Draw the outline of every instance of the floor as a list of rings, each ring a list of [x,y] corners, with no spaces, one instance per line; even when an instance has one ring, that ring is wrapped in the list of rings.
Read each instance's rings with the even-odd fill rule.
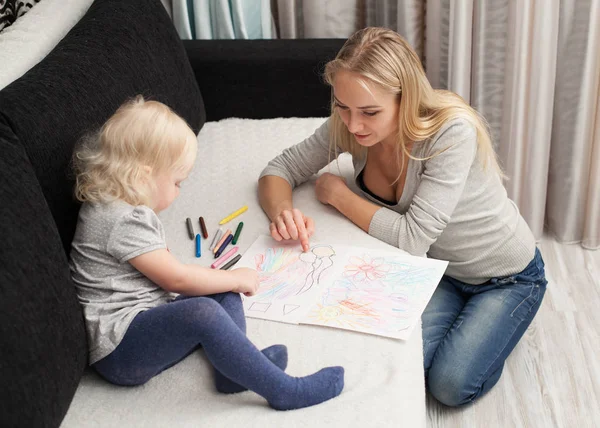
[[[472,405],[464,408],[454,409],[443,406],[429,396],[427,400],[427,426],[431,428],[510,427],[542,428],[555,427],[600,427],[600,251],[585,250],[581,246],[561,244],[546,236],[539,244],[546,266],[548,286],[541,308],[528,330],[508,359],[501,380],[488,394]]]

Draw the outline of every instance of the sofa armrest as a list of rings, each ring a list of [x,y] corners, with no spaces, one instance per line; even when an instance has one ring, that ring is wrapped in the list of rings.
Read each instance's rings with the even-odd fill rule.
[[[346,39],[302,39],[284,40],[275,40],[198,40],[184,41],[184,45],[201,91],[207,114],[207,120],[214,121],[229,117],[250,118],[255,119],[285,117],[324,117],[330,114],[330,90],[323,80],[322,74],[326,62],[333,59]]]

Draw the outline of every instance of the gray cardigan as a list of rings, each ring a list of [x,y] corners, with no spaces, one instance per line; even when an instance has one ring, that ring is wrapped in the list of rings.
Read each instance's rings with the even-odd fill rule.
[[[509,198],[498,174],[483,170],[482,164],[477,158],[477,138],[475,128],[464,119],[456,119],[446,124],[432,139],[414,145],[411,153],[414,158],[425,158],[437,154],[429,160],[409,160],[405,185],[400,199],[395,205],[388,205],[361,190],[362,197],[382,206],[374,215],[369,226],[369,234],[385,242],[415,255],[427,254],[429,257],[449,261],[446,274],[469,284],[480,284],[494,277],[503,277],[521,272],[534,257],[536,243],[534,237],[515,204]],[[329,121],[326,121],[312,136],[289,148],[272,160],[262,172],[261,176],[272,175],[284,178],[293,188],[304,182],[328,164],[335,156],[330,156],[329,141]],[[367,159],[353,158],[355,181],[364,168]]]

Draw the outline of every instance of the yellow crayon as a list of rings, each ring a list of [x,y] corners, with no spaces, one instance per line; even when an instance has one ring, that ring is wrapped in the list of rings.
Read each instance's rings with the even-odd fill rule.
[[[222,225],[230,221],[239,215],[247,211],[248,207],[247,205],[246,205],[241,208],[223,219],[219,222],[219,225]]]

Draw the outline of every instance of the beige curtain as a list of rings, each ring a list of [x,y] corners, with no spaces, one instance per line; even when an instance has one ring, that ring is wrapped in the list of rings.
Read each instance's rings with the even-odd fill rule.
[[[357,14],[360,9],[359,4],[360,0],[337,0],[333,1],[313,0],[271,0],[271,7],[278,32],[278,36],[283,39],[296,38],[334,38],[347,37],[357,29],[361,27]]]
[[[600,0],[361,0],[345,1],[273,0],[276,4],[280,37],[345,37],[365,25],[389,27],[397,31],[409,41],[423,60],[430,80],[435,87],[450,89],[465,98],[487,119],[499,156],[509,178],[505,187],[539,240],[545,230],[562,242],[579,243],[589,249],[600,249]]]

